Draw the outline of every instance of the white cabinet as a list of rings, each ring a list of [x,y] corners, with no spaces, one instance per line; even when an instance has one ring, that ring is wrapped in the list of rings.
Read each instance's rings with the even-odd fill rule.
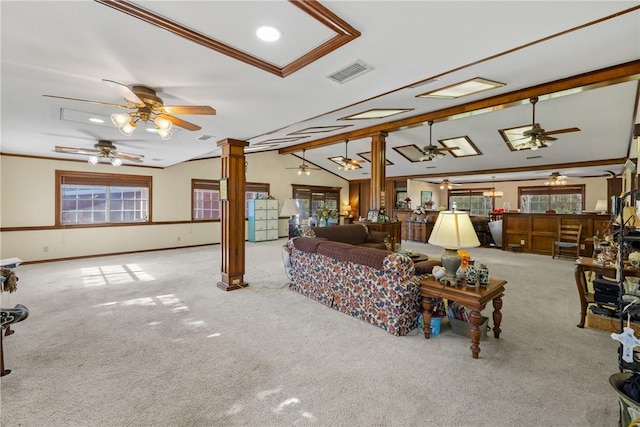
[[[255,242],[270,240],[275,240],[279,238],[278,204],[278,200],[274,199],[249,199],[248,228],[248,241]]]

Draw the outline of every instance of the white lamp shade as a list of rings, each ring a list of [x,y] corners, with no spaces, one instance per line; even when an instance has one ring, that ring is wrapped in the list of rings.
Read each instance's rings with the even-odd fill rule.
[[[595,207],[595,211],[598,212],[605,212],[609,209],[608,208],[607,200],[597,200]]]
[[[291,217],[292,216],[297,215],[300,213],[299,208],[295,200],[291,199],[286,199],[281,210],[280,215],[281,216]]]
[[[131,116],[130,118],[129,114],[123,113],[119,113],[121,114],[112,114],[111,117],[112,122],[116,127],[120,128],[126,124],[127,123],[131,121]]]
[[[474,247],[480,246],[480,243],[468,213],[460,211],[441,211],[438,216],[428,242],[431,244],[443,247],[446,249],[454,249]]]
[[[172,127],[172,122],[162,117],[156,117],[154,120],[154,124],[156,125],[159,130],[170,130]]]
[[[629,206],[624,206],[622,213],[622,220],[619,214],[614,223],[618,225],[622,225],[624,227],[636,227],[640,226],[640,218],[638,218],[636,208]]]

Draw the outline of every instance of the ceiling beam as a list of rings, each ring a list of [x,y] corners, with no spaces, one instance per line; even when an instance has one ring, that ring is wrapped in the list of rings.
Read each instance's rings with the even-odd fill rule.
[[[610,67],[530,87],[491,97],[414,116],[335,135],[278,149],[280,154],[288,154],[306,149],[312,149],[331,145],[342,142],[346,139],[354,140],[368,137],[381,132],[394,132],[422,125],[428,121],[444,121],[462,118],[474,114],[485,113],[529,102],[529,98],[536,97],[542,99],[567,95],[574,93],[578,90],[584,91],[604,87],[611,85],[640,79],[640,59]]]
[[[475,170],[460,171],[453,173],[450,172],[446,173],[426,174],[399,176],[394,176],[393,179],[399,179],[399,180],[420,178],[422,180],[426,180],[432,178],[459,176],[488,175],[495,174],[540,171],[558,169],[578,168],[600,166],[623,166],[627,159],[626,157],[620,158],[599,160],[579,162],[560,163],[549,165],[540,165],[521,167],[510,167],[497,169]],[[603,173],[602,176],[610,174]]]

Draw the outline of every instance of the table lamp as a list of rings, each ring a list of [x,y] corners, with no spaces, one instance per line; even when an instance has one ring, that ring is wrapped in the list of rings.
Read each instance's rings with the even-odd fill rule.
[[[298,215],[300,212],[299,208],[295,200],[291,199],[286,199],[280,212],[280,216],[286,216],[290,217],[288,223],[289,224],[288,233],[289,238],[294,237],[295,223],[294,216]]]
[[[445,275],[440,279],[440,283],[456,286],[457,282],[456,273],[461,264],[461,259],[457,251],[462,248],[479,247],[480,243],[470,218],[468,212],[458,211],[441,211],[438,216],[428,242],[431,244],[443,247],[445,251],[441,258],[442,265],[445,269]]]
[[[595,207],[595,211],[600,214],[606,214],[608,209],[608,205],[607,200],[597,200]]]
[[[627,227],[632,228],[640,227],[640,218],[638,218],[636,208],[631,206],[625,206],[622,211],[621,215],[618,216],[614,222],[614,224],[619,225],[623,227]]]

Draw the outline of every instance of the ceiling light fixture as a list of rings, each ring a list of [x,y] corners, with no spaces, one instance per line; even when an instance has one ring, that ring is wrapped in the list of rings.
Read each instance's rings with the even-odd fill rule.
[[[279,40],[281,36],[281,32],[277,28],[270,26],[260,26],[256,31],[256,36],[260,39],[267,42],[273,42]]]
[[[560,185],[566,185],[567,183],[566,176],[561,175],[557,172],[553,172],[545,183],[545,185],[553,186]]]
[[[495,186],[495,176],[492,176],[492,190],[483,192],[483,196],[487,197],[496,198],[502,197],[504,195],[502,191],[496,191]]]
[[[162,140],[168,140],[173,134],[172,130],[173,123],[169,120],[163,117],[156,115],[150,111],[145,111],[141,108],[139,111],[128,113],[124,113],[112,114],[111,117],[112,122],[124,136],[131,136],[137,127],[137,123],[141,121],[146,122],[151,121],[155,124],[155,129],[149,129],[150,131],[159,133]]]
[[[440,89],[427,92],[416,96],[417,97],[454,99],[489,90],[504,86],[506,84],[478,77],[462,82]]]

